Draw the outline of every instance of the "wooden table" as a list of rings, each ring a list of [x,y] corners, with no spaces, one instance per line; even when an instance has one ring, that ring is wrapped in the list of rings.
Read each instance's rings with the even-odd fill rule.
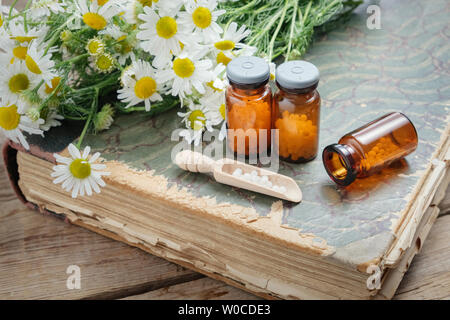
[[[181,267],[122,243],[114,241],[84,229],[66,223],[56,218],[45,217],[24,207],[22,203],[17,199],[6,178],[4,166],[1,161],[0,166],[0,299],[258,299],[258,297]],[[395,299],[450,299],[450,209],[450,188],[440,206],[441,212],[420,253],[415,257],[396,294]],[[67,289],[66,283],[69,276],[66,272],[70,265],[79,266],[81,274],[81,289]],[[22,9],[26,1],[19,0],[16,7]],[[4,137],[0,135],[0,143],[4,143]],[[4,5],[10,4],[11,0],[5,0]]]
[[[45,217],[38,213],[27,209],[16,197],[7,180],[3,163],[0,163],[0,299],[259,299],[255,296],[191,271],[127,245],[107,238],[52,217]],[[396,294],[395,299],[450,299],[450,210],[450,189],[448,189],[446,197],[441,204],[441,213],[421,251],[414,259]],[[66,283],[69,276],[66,272],[70,265],[79,266],[81,275],[81,289],[67,289]],[[0,135],[0,142],[4,143],[4,138]]]

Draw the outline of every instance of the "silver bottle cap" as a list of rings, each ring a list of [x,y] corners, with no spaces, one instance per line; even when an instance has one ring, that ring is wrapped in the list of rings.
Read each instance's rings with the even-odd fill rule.
[[[276,80],[279,85],[284,88],[289,89],[301,89],[310,87],[318,83],[320,78],[320,74],[318,68],[311,63],[301,60],[293,61],[286,62],[282,64],[277,68],[276,73]]]
[[[235,83],[242,84],[252,84],[261,83],[268,80],[270,76],[270,69],[268,63],[263,59],[258,57],[250,56],[248,57],[239,57],[234,59],[228,63],[227,68],[227,76],[230,81]]]

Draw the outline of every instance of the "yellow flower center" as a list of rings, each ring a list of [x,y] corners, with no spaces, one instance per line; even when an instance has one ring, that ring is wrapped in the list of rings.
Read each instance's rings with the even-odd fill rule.
[[[222,63],[223,64],[226,66],[232,59],[226,56],[223,52],[219,52],[217,56],[216,60],[218,64]]]
[[[221,92],[224,90],[215,87],[214,84],[214,80],[211,81],[206,83],[206,85],[212,89],[217,92]]]
[[[159,1],[157,0],[138,0],[138,1],[143,7],[147,6],[151,7],[153,2],[156,3]]]
[[[96,39],[93,39],[89,40],[87,47],[88,50],[91,55],[97,55],[102,53],[104,48],[104,46],[102,42],[100,40]]]
[[[235,44],[233,41],[229,40],[225,40],[217,42],[214,45],[216,49],[224,51],[231,50],[235,48]]]
[[[80,179],[84,179],[90,176],[91,172],[91,166],[87,160],[83,159],[77,159],[71,162],[69,169],[72,175],[76,178]]]
[[[195,130],[195,131],[203,129],[204,126],[206,121],[205,114],[200,110],[196,110],[192,111],[188,118],[188,120],[190,123],[190,125],[191,129]]]
[[[18,37],[14,37],[10,38],[13,39],[21,43],[26,42],[30,42],[34,39],[38,37],[35,36],[16,36]]]
[[[171,17],[166,16],[159,19],[156,25],[156,29],[158,36],[163,37],[161,38],[169,39],[173,37],[177,32],[177,23],[175,19]]]
[[[198,27],[202,29],[204,29],[210,26],[212,21],[212,16],[211,12],[208,8],[204,7],[199,7],[193,12],[192,16],[194,24]]]
[[[18,46],[12,50],[13,56],[19,59],[24,60],[25,60],[27,53],[27,47]],[[13,57],[12,61],[12,63],[14,59]]]
[[[0,15],[0,27],[3,26],[3,18],[1,14]]]
[[[21,73],[15,75],[11,77],[8,83],[9,88],[11,92],[15,93],[19,93],[23,91],[24,90],[28,89],[30,82],[28,76],[25,74]]]
[[[193,62],[188,58],[180,59],[182,58],[178,58],[174,60],[173,65],[173,69],[176,75],[182,78],[186,78],[191,77],[195,70],[195,66]]]
[[[16,129],[19,125],[21,116],[17,111],[17,107],[16,105],[12,105],[8,107],[0,107],[0,125],[3,129],[8,131]]]
[[[156,92],[157,86],[156,82],[153,78],[149,77],[143,77],[137,81],[134,88],[135,94],[138,98],[142,99],[146,99],[150,97]]]
[[[114,62],[112,57],[110,55],[104,54],[100,54],[102,55],[98,56],[95,62],[97,68],[102,71],[108,71],[112,69],[113,67]]]
[[[96,30],[101,30],[105,28],[107,24],[107,23],[106,19],[102,16],[100,14],[91,12],[88,12],[83,15],[83,20],[85,24],[92,28]]]
[[[51,81],[51,87],[49,87],[45,82],[45,88],[44,90],[46,94],[51,94],[53,91],[59,84],[61,80],[61,78],[59,77],[54,77]]]
[[[226,116],[225,114],[226,110],[225,104],[221,104],[220,109],[219,107],[219,111],[223,119],[225,120]]]
[[[110,0],[97,0],[98,5],[102,6],[108,2]],[[93,2],[93,0],[90,1]]]
[[[37,74],[41,74],[42,72],[38,65],[37,64],[30,55],[27,54],[25,60],[26,65],[30,72]]]

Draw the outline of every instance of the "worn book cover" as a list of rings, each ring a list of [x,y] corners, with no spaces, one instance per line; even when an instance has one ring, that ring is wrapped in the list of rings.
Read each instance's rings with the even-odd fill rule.
[[[42,211],[64,216],[70,221],[117,239],[137,246],[175,262],[267,297],[288,298],[335,298],[380,296],[390,298],[413,256],[420,248],[436,215],[434,195],[448,185],[449,135],[449,97],[448,76],[449,46],[447,37],[448,19],[445,10],[445,2],[434,1],[435,5],[413,5],[404,1],[384,4],[380,29],[368,29],[365,7],[352,17],[350,23],[317,39],[305,59],[315,64],[322,74],[319,88],[322,98],[320,130],[320,151],[327,145],[338,141],[341,136],[386,113],[393,111],[403,112],[411,119],[418,131],[419,145],[414,153],[374,176],[358,180],[349,187],[339,188],[327,176],[320,156],[305,165],[280,162],[280,173],[292,177],[303,190],[303,201],[297,204],[216,183],[212,177],[180,170],[171,160],[171,151],[178,142],[172,141],[172,133],[179,127],[173,110],[154,117],[137,114],[123,115],[117,118],[109,131],[85,138],[83,143],[101,152],[111,176],[105,177],[106,185],[101,194],[78,200],[77,205],[69,207],[70,193],[51,197],[53,190],[43,188],[49,182],[54,153],[67,153],[67,145],[76,140],[82,128],[75,122],[50,130],[48,139],[30,137],[30,154],[49,164],[27,168],[27,158],[19,155],[26,151],[12,143],[5,146],[4,156],[14,188],[23,201]],[[174,229],[157,229],[150,220],[140,226],[139,232],[126,226],[139,223],[139,216],[156,209],[161,218],[170,217]],[[181,223],[189,224],[189,217],[206,222],[201,228],[190,225],[189,234],[174,234],[176,226]],[[266,249],[250,258],[235,245],[251,245],[253,241]],[[114,219],[114,204],[128,210],[130,221]],[[296,255],[304,264],[300,267],[282,255],[280,248],[286,248],[286,255]],[[348,282],[327,284],[321,277],[337,279],[351,273]],[[34,188],[26,188],[29,178],[20,176],[21,171],[40,178],[34,182]],[[114,194],[121,194],[120,203],[104,203],[106,197],[114,198]],[[374,274],[381,284],[366,287]],[[96,206],[112,213],[107,217],[95,211]],[[416,16],[421,16],[424,25],[416,25]],[[270,263],[273,273],[265,270],[265,262]],[[279,264],[270,261],[271,254],[276,255]],[[221,253],[231,249],[226,261]],[[352,293],[352,286],[360,288]]]

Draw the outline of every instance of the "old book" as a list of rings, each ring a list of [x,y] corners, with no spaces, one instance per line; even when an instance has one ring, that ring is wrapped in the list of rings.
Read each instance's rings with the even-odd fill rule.
[[[218,184],[207,176],[183,171],[171,163],[171,152],[176,142],[171,141],[172,132],[180,126],[174,110],[152,117],[136,114],[119,116],[110,130],[87,138],[84,143],[101,152],[111,174],[106,180],[107,186],[99,195],[74,199],[53,183],[50,175],[54,161],[53,153],[67,153],[67,145],[77,139],[80,129],[78,124],[72,122],[51,130],[45,139],[34,137],[30,139],[31,149],[29,153],[11,142],[4,147],[4,156],[13,185],[21,199],[29,206],[44,212],[62,216],[68,221],[131,245],[267,298],[355,298],[391,298],[416,252],[420,249],[439,211],[436,206],[449,182],[449,118],[446,82],[442,74],[443,63],[449,59],[445,40],[441,35],[447,27],[447,18],[435,14],[444,3],[437,2],[432,6],[424,6],[420,14],[421,24],[406,22],[415,20],[418,13],[414,7],[405,3],[393,10],[394,4],[385,4],[381,31],[367,28],[365,10],[350,21],[351,29],[339,29],[328,34],[327,38],[316,42],[306,59],[316,64],[321,71],[320,91],[323,99],[320,148],[335,142],[344,134],[389,111],[401,111],[408,115],[416,126],[419,134],[419,148],[411,155],[375,176],[358,181],[345,189],[335,187],[324,171],[320,157],[306,164],[281,163],[280,172],[294,178],[303,191],[303,202],[295,204]]]

